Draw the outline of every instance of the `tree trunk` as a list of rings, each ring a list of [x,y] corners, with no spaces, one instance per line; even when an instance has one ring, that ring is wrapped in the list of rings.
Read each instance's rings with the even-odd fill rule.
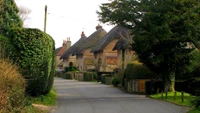
[[[168,76],[166,76],[164,81],[165,89],[164,89],[166,93],[167,91],[174,92],[175,90],[175,72],[171,72]]]

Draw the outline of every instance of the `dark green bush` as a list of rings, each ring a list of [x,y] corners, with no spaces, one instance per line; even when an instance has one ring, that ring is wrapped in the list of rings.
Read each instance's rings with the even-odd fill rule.
[[[199,96],[195,98],[196,99],[191,102],[195,108],[200,110],[200,96]]]
[[[22,75],[26,78],[27,82],[27,87],[26,89],[27,93],[33,96],[38,96],[42,94],[46,94],[46,93],[50,92],[53,82],[53,78],[55,74],[55,54],[54,41],[52,37],[38,29],[22,28],[24,29],[15,29],[11,30],[10,35],[10,41],[14,47],[12,51],[13,55],[12,59],[17,62],[17,64],[21,67],[21,71]]]
[[[97,73],[95,72],[85,72],[84,75],[84,81],[92,81],[97,80]]]
[[[78,71],[77,67],[73,66],[71,67],[66,67],[64,68],[65,72],[74,71]]]
[[[176,82],[175,85],[175,89],[178,91],[183,91],[190,94],[197,96],[200,96],[200,78],[190,78],[192,79],[188,79],[180,82]]]
[[[64,75],[64,79],[72,79],[71,76],[71,74],[69,73],[65,73]]]
[[[133,61],[135,62],[132,62],[126,65],[128,66],[126,68],[125,71],[124,75],[126,79],[127,77],[127,80],[136,79],[150,79],[155,76],[154,75],[146,66],[145,66],[141,63],[137,61]]]
[[[121,82],[121,81],[119,76],[115,76],[112,81],[112,83],[114,86],[118,86]]]
[[[101,81],[104,85],[106,83],[105,78],[108,77],[112,77],[114,75],[110,74],[102,74],[101,77]]]

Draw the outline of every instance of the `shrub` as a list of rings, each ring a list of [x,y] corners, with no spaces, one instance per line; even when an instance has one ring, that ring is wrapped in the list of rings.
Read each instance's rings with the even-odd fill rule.
[[[7,61],[0,59],[0,94],[0,112],[6,113],[19,112],[24,109],[25,105],[25,81],[21,74],[18,71],[18,67],[14,65],[12,65],[7,59]]]
[[[150,79],[155,76],[154,75],[146,66],[145,66],[141,63],[137,61],[133,61],[135,62],[132,62],[126,65],[128,66],[126,68],[125,71],[124,75],[126,79],[127,77],[127,80],[136,79]]]
[[[118,86],[121,82],[120,78],[118,77],[120,76],[115,76],[112,81],[112,83],[114,86]]]
[[[97,80],[97,73],[95,72],[85,72],[84,75],[84,81],[92,81]]]
[[[65,72],[74,71],[78,71],[77,67],[73,66],[71,67],[66,67],[64,68]]]
[[[200,78],[190,78],[192,79],[188,79],[184,81],[180,82],[176,82],[175,87],[176,90],[179,91],[183,91],[196,96],[200,96]]]
[[[112,84],[113,76],[112,74],[102,74],[101,77],[101,81],[103,84],[110,85]]]
[[[14,48],[13,49],[13,55],[12,59],[17,62],[21,69],[22,74],[27,80],[27,85],[26,92],[31,95],[34,96],[38,96],[43,94],[47,94],[50,90],[52,86],[53,82],[53,78],[55,73],[55,55],[54,40],[47,34],[38,29],[22,28],[24,29],[15,29],[11,30],[10,41],[11,41]]]
[[[64,79],[72,79],[71,76],[71,74],[69,73],[65,73],[64,75]]]
[[[195,97],[197,98],[191,102],[194,106],[195,108],[200,110],[200,96],[197,96],[199,97]]]

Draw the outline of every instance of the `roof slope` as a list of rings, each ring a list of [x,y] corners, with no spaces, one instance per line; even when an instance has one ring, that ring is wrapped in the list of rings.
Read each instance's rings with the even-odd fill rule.
[[[108,32],[104,37],[104,38],[101,39],[97,45],[92,48],[91,52],[96,52],[103,51],[105,48],[112,40],[117,39],[122,39],[126,38],[125,39],[127,38],[127,34],[128,30],[122,27],[118,26],[115,27]]]
[[[63,47],[60,47],[55,50],[56,54],[57,55],[61,49]]]
[[[127,48],[132,49],[132,47],[130,43],[131,42],[126,41],[122,39],[121,39],[118,41],[117,42],[114,47],[113,50],[116,50],[129,49]]]
[[[73,55],[83,55],[84,50],[89,49],[87,48],[92,48],[94,46],[99,43],[100,39],[104,37],[107,33],[103,28],[98,28],[100,29],[96,29],[98,30],[96,31],[92,34],[81,44],[77,47],[76,51],[74,51]]]
[[[85,35],[81,37],[76,43],[63,53],[63,55],[59,58],[61,59],[65,59],[69,58],[70,55],[74,55],[73,54],[78,48],[82,43],[83,45],[83,43],[87,38]]]

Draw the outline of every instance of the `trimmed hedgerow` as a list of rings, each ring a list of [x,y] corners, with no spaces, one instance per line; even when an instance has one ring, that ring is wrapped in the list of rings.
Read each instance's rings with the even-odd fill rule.
[[[127,77],[127,80],[136,79],[151,79],[154,75],[148,68],[141,63],[137,61],[133,61],[135,62],[132,62],[126,65],[128,66],[126,68],[125,71],[124,75],[126,79]]]
[[[42,94],[45,94],[49,92],[52,86],[53,82],[53,78],[55,74],[55,54],[54,41],[52,37],[38,29],[23,28],[21,29],[15,29],[11,30],[11,34],[10,38],[9,38],[12,43],[13,47],[13,58],[15,62],[16,60],[19,66],[20,66],[22,70],[21,71],[22,75],[26,78],[27,82],[27,87],[26,89],[27,93],[33,96],[38,96]]]
[[[97,73],[95,72],[85,72],[84,75],[84,81],[92,81],[97,80]]]

